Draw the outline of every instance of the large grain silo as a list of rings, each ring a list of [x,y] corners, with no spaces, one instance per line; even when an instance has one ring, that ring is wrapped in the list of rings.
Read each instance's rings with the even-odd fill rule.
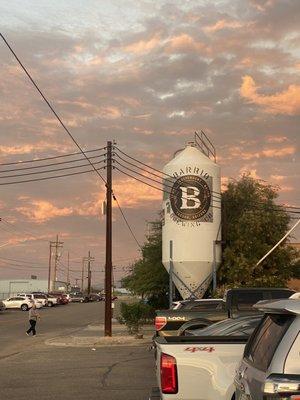
[[[195,134],[195,140],[188,143],[184,149],[178,151],[170,162],[165,165],[164,170],[163,227],[162,235],[163,247],[163,263],[168,272],[172,274],[172,280],[184,299],[195,297],[202,298],[213,278],[213,273],[219,265],[221,260],[221,247],[220,242],[221,234],[220,167],[216,164],[214,147],[203,132],[199,135]]]

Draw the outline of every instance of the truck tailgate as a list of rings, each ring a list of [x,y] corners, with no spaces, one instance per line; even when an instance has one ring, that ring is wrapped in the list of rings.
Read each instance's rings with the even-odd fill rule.
[[[160,362],[162,353],[175,357],[177,366],[178,388],[178,394],[162,394],[162,399],[166,400],[170,399],[177,400],[231,400],[234,393],[234,387],[233,380],[236,368],[242,357],[247,338],[243,337],[221,337],[201,337],[163,338],[157,339],[157,381],[161,390],[160,367]]]

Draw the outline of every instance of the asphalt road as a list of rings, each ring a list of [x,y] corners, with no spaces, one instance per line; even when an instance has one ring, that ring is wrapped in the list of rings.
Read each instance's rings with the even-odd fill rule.
[[[24,334],[28,323],[28,316],[26,312],[16,311],[7,311],[0,315],[0,396],[1,400],[18,400],[22,398],[29,398],[33,400],[129,400],[147,400],[151,387],[155,385],[153,354],[148,351],[147,346],[143,345],[131,347],[125,346],[96,348],[98,349],[47,346],[44,340],[61,335],[71,334],[90,324],[95,324],[103,322],[104,312],[104,303],[89,303],[87,304],[72,304],[41,310],[41,320],[38,324],[37,330],[38,334],[36,338],[28,337]]]

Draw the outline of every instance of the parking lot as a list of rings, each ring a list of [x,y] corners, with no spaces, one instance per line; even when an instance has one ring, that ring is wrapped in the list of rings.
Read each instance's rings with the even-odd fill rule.
[[[0,314],[0,353],[1,399],[14,400],[24,396],[34,400],[67,400],[76,398],[81,400],[90,399],[113,400],[129,399],[134,400],[147,399],[151,388],[155,383],[153,354],[148,351],[147,345],[129,346],[111,346],[98,348],[94,350],[89,347],[59,347],[46,345],[44,341],[60,336],[71,335],[90,324],[99,324],[103,322],[104,312],[104,303],[97,303],[75,304],[50,308],[40,309],[41,319],[38,323],[37,332],[37,337],[33,338],[25,335],[28,323],[28,316],[27,312],[8,310]]]

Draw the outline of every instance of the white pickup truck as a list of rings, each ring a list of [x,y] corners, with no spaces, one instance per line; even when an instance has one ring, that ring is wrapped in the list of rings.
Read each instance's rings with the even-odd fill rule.
[[[155,387],[150,399],[173,400],[233,400],[235,391],[234,382],[235,370],[243,355],[244,348],[249,336],[260,321],[262,316],[257,315],[222,321],[200,331],[193,331],[193,336],[173,336],[156,338],[156,368],[159,391]]]

